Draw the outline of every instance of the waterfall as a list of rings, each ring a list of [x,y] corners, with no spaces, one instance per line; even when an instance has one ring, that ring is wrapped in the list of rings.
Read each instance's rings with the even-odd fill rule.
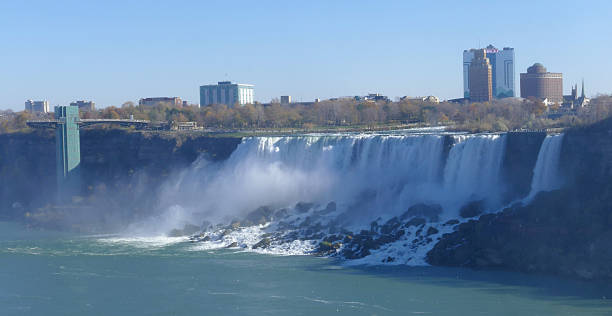
[[[455,136],[455,144],[450,152],[444,173],[444,190],[443,194],[454,197],[453,202],[455,207],[460,207],[460,204],[473,200],[480,200],[485,199],[493,207],[498,206],[501,182],[500,175],[505,147],[505,137],[498,135],[489,135],[467,136]]]
[[[505,145],[505,135],[460,135],[448,136],[432,134],[408,134],[376,135],[368,134],[324,136],[274,137],[259,137],[245,138],[228,160],[220,164],[198,163],[184,173],[177,182],[167,188],[160,199],[168,208],[177,205],[185,209],[189,216],[184,216],[186,220],[195,216],[204,217],[208,220],[220,220],[234,216],[241,216],[262,205],[268,205],[276,208],[291,207],[301,201],[323,204],[334,201],[355,225],[366,224],[377,218],[385,219],[400,215],[413,205],[420,203],[440,205],[444,210],[439,220],[455,218],[459,210],[465,203],[476,200],[484,200],[492,207],[499,206],[500,171]],[[451,137],[453,145],[448,152],[444,149],[445,137]]]
[[[555,190],[560,188],[562,184],[562,180],[559,173],[559,165],[560,155],[563,138],[563,134],[557,135],[547,135],[543,142],[539,151],[537,161],[534,170],[531,186],[531,190],[527,200],[530,201],[538,192]]]
[[[385,134],[351,134],[245,138],[228,159],[222,162],[211,162],[202,157],[189,168],[174,177],[160,192],[159,201],[161,213],[131,227],[131,231],[147,234],[163,234],[175,229],[205,222],[222,225],[206,232],[209,241],[202,241],[199,249],[221,248],[235,243],[249,250],[265,236],[275,235],[273,243],[266,251],[288,254],[309,253],[317,246],[323,235],[333,236],[340,230],[355,235],[363,232],[382,233],[385,226],[387,242],[384,246],[360,255],[362,259],[351,261],[380,264],[392,256],[394,264],[425,265],[425,255],[441,235],[452,231],[455,224],[467,220],[460,216],[461,207],[477,204],[484,211],[499,210],[503,203],[502,195],[504,186],[501,171],[506,145],[506,135],[492,134],[450,134],[431,132],[405,132]],[[224,228],[234,219],[240,221],[262,206],[266,206],[276,214],[269,226],[248,226],[236,229]],[[300,211],[296,205],[312,205]]]

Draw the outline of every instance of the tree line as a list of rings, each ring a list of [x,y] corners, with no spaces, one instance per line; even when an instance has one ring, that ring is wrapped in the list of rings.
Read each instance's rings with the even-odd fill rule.
[[[195,122],[208,129],[230,130],[253,129],[276,129],[287,128],[307,130],[334,127],[358,127],[369,128],[387,124],[398,124],[421,123],[428,125],[444,125],[451,126],[455,129],[477,132],[482,131],[504,131],[520,129],[537,129],[557,127],[566,127],[593,123],[605,118],[612,116],[612,96],[604,95],[594,98],[589,106],[573,111],[568,111],[558,107],[547,107],[541,101],[534,99],[503,99],[482,103],[465,103],[461,104],[445,102],[431,103],[418,100],[382,101],[377,102],[349,99],[330,100],[309,104],[296,104],[282,105],[278,103],[238,106],[214,105],[201,107],[195,106],[171,106],[167,104],[159,104],[155,106],[145,106],[127,102],[119,107],[113,106],[90,112],[80,112],[81,118],[130,119],[170,122]],[[25,121],[34,117],[31,113],[19,112],[10,114],[10,119],[5,118],[0,121],[0,133],[26,129]]]

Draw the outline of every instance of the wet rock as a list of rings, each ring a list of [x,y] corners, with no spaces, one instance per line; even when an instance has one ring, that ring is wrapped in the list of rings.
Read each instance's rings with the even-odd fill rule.
[[[252,246],[252,249],[260,249],[258,248],[264,249],[268,248],[271,244],[271,240],[268,238],[263,238],[263,239],[259,241],[259,242]]]
[[[239,221],[234,221],[230,224],[229,228],[233,230],[236,230],[240,228],[241,226],[241,222]]]
[[[227,248],[236,248],[238,247],[238,243],[237,242],[233,242],[226,247]]]
[[[323,241],[328,242],[334,242],[342,239],[341,236],[337,235],[329,235],[324,238]]]
[[[326,208],[320,211],[319,210],[319,214],[323,215],[331,213],[336,211],[337,207],[335,202],[332,201],[327,204]]]
[[[315,229],[315,226],[319,226],[320,225],[319,223],[315,224],[316,218],[315,220],[314,216],[308,216],[300,223],[298,227],[302,229],[306,228]]]
[[[476,201],[473,201],[468,203],[461,208],[459,213],[462,218],[469,218],[474,217],[480,215],[485,211],[484,204],[484,200],[480,200]]]
[[[192,235],[200,231],[200,227],[195,225],[190,224],[186,224],[183,229],[183,233],[186,235]]]
[[[383,234],[390,234],[395,231],[401,226],[401,222],[400,221],[397,217],[393,217],[393,218],[387,221],[380,229],[380,233]]]
[[[336,251],[342,247],[342,243],[338,242],[334,243],[327,241],[324,241],[320,242],[317,248],[314,253],[319,256],[323,256],[330,255],[336,253]]]
[[[169,237],[178,237],[185,236],[185,235],[182,230],[178,229],[172,229],[168,234]]]
[[[420,236],[423,230],[423,227],[422,227],[418,229],[415,234],[416,236]]]
[[[279,221],[281,222],[278,222],[277,226],[279,230],[286,230],[291,228],[295,228],[294,226],[284,221]]]
[[[443,224],[446,226],[451,225],[455,225],[460,223],[459,220],[454,219],[450,220]]]
[[[397,231],[394,235],[395,239],[399,239],[400,238],[404,235],[405,235],[405,230],[401,229]]]
[[[314,203],[298,202],[295,206],[295,210],[299,213],[305,213],[309,211],[314,205]]]
[[[373,221],[372,223],[371,221],[370,228],[370,232],[376,233],[377,231],[378,233],[379,225],[377,221]]]
[[[427,221],[423,218],[414,218],[404,224],[404,227],[409,228],[407,227],[416,226],[420,226],[425,224],[426,222]]]
[[[281,209],[277,211],[276,211],[273,216],[274,218],[279,219],[285,218],[289,215],[289,211],[286,209]]]
[[[171,237],[178,237],[192,235],[200,231],[200,227],[191,224],[187,224],[182,228],[184,229],[173,229],[169,232],[168,236]]]
[[[427,231],[426,236],[430,236],[431,235],[436,234],[440,231],[434,227],[429,227]]]
[[[402,221],[412,217],[421,217],[426,219],[432,222],[438,221],[439,216],[442,212],[442,208],[439,204],[434,204],[430,205],[421,203],[412,206],[403,214],[402,214],[400,218]]]
[[[271,221],[272,220],[272,216],[274,212],[270,207],[266,206],[263,206],[258,208],[250,213],[245,217],[245,221],[251,225],[247,226],[259,225],[262,225]]]

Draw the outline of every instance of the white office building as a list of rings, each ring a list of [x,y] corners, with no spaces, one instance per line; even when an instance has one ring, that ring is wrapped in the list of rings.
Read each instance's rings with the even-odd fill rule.
[[[254,85],[233,83],[229,81],[222,81],[217,84],[200,86],[200,105],[203,106],[217,104],[224,104],[230,106],[238,105],[243,106],[247,104],[254,104]]]
[[[33,113],[49,113],[49,102],[46,100],[36,101],[30,100],[26,100],[25,103],[25,111],[27,111]]]
[[[487,57],[492,67],[492,93],[494,98],[515,97],[514,72],[514,48],[506,47],[500,50],[491,45],[490,45],[485,48]],[[464,97],[468,99],[470,95],[469,86],[469,69],[474,56],[475,49],[471,49],[463,51],[463,83]]]

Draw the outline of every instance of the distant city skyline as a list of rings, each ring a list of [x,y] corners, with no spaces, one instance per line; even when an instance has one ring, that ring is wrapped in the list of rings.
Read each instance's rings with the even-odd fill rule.
[[[612,59],[608,55],[612,48],[612,24],[609,20],[612,4],[606,1],[515,1],[511,3],[496,3],[480,1],[417,3],[400,1],[376,2],[347,1],[269,2],[236,1],[231,3],[188,1],[177,2],[123,1],[86,2],[80,1],[14,1],[0,4],[0,38],[4,44],[0,62],[0,109],[23,110],[25,100],[48,100],[50,105],[67,105],[76,100],[92,100],[100,108],[149,97],[176,96],[191,103],[200,103],[199,86],[222,81],[253,84],[256,88],[255,101],[265,103],[282,95],[291,95],[294,102],[378,93],[391,97],[434,95],[446,100],[463,96],[463,50],[491,45],[501,48],[508,46],[515,48],[515,96],[520,88],[518,74],[537,62],[564,74],[563,93],[569,95],[572,86],[584,78],[587,95],[612,93]],[[484,5],[490,13],[474,16]]]

